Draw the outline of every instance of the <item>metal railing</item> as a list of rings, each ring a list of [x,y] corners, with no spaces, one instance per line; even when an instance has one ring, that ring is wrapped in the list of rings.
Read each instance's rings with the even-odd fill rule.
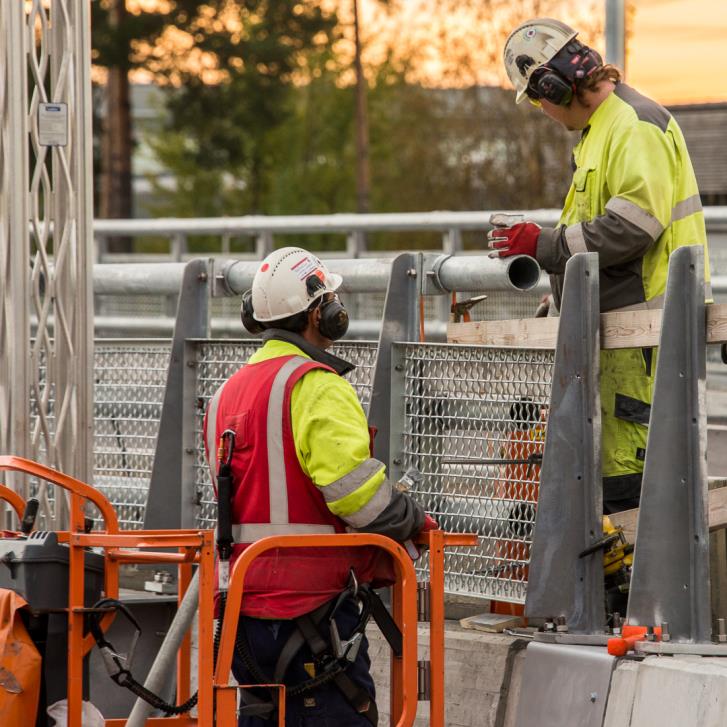
[[[454,212],[436,211],[411,213],[314,215],[302,216],[256,216],[213,218],[178,218],[119,220],[104,219],[95,221],[94,234],[98,243],[98,262],[120,261],[127,258],[106,253],[106,240],[113,236],[137,237],[144,236],[158,236],[170,240],[170,249],[163,259],[181,261],[188,255],[188,239],[195,236],[220,237],[219,255],[226,256],[230,254],[230,241],[234,238],[248,238],[254,242],[247,255],[258,260],[274,248],[275,237],[297,237],[289,244],[295,244],[307,236],[324,234],[342,237],[344,242],[341,252],[346,257],[358,257],[367,255],[366,235],[379,232],[435,232],[441,235],[441,249],[450,255],[464,250],[462,233],[469,231],[484,232],[491,228],[489,218],[493,211]],[[727,206],[705,207],[705,220],[709,235],[727,235]],[[541,225],[551,226],[557,223],[560,211],[552,208],[514,211]],[[412,249],[421,247],[415,244]]]

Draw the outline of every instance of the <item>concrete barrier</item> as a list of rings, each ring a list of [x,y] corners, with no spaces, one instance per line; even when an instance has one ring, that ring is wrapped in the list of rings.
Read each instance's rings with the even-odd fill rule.
[[[511,727],[514,723],[512,703],[519,687],[520,657],[528,641],[501,634],[493,634],[460,628],[457,622],[447,621],[445,628],[445,703],[447,727]],[[366,630],[369,638],[373,675],[376,683],[380,725],[389,725],[389,646],[374,626]],[[429,631],[427,625],[420,625],[419,630],[420,659],[428,658]],[[415,727],[428,725],[429,702],[421,702]]]
[[[603,727],[723,727],[727,722],[727,659],[689,656],[661,657],[652,655],[641,662],[622,661],[614,673]]]

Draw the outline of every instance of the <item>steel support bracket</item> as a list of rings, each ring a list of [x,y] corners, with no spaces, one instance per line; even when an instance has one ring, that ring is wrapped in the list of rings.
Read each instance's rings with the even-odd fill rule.
[[[389,466],[390,446],[390,437],[392,361],[392,343],[397,342],[410,342],[419,340],[420,321],[419,310],[420,283],[422,272],[422,255],[418,253],[404,253],[397,256],[392,263],[390,277],[385,300],[381,331],[378,344],[377,356],[373,376],[373,384],[368,419],[371,426],[376,428],[378,433],[374,443],[374,456]]]
[[[603,563],[600,551],[581,559],[578,555],[602,535],[602,494],[601,490],[599,365],[600,335],[598,256],[594,253],[574,255],[567,263],[552,381],[550,409],[540,481],[539,498],[531,552],[525,613],[529,617],[565,617],[570,632],[599,633],[605,630],[604,582]]]
[[[655,626],[668,621],[672,642],[708,643],[711,635],[709,567],[709,535],[707,519],[706,416],[706,320],[703,251],[699,246],[686,246],[675,250],[670,260],[649,429],[628,610],[629,623]]]
[[[193,493],[185,492],[184,483],[190,480],[185,471],[185,445],[179,433],[184,411],[184,380],[185,340],[193,338],[207,338],[209,334],[209,294],[212,278],[210,261],[206,259],[196,259],[186,263],[179,296],[168,373],[143,527],[147,530],[185,528],[183,520],[185,498],[193,497]]]

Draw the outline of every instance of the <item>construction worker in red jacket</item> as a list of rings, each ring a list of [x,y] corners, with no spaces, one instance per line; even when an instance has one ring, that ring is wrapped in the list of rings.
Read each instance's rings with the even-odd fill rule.
[[[669,111],[622,82],[619,69],[603,63],[598,53],[578,40],[576,30],[557,20],[539,17],[521,24],[508,37],[504,51],[504,64],[517,93],[516,103],[527,100],[568,130],[581,132],[573,153],[573,177],[557,227],[549,228],[527,221],[513,225],[493,214],[494,229],[489,234],[491,245],[501,257],[524,254],[534,257],[551,276],[555,313],[560,307],[566,261],[574,254],[588,252],[599,254],[600,311],[662,308],[670,253],[681,245],[698,245],[704,248],[705,280],[710,281],[705,223],[698,187],[682,132]],[[656,348],[603,350],[600,357],[603,495],[605,513],[638,507],[656,365]],[[708,284],[705,299],[712,299]]]
[[[250,333],[262,333],[264,344],[211,398],[205,417],[204,435],[210,469],[216,474],[218,445],[230,465],[232,485],[232,563],[249,544],[270,535],[343,533],[351,530],[382,534],[401,542],[437,525],[420,506],[386,477],[386,466],[371,456],[369,427],[354,388],[343,377],[353,365],[325,351],[348,330],[348,315],[336,292],[342,281],[314,255],[298,247],[286,247],[273,252],[261,263],[250,290],[243,296],[242,319]],[[286,723],[298,727],[328,724],[369,726],[377,723],[374,686],[370,674],[366,638],[354,633],[360,625],[359,606],[352,597],[340,597],[353,583],[383,585],[392,583],[393,569],[389,558],[377,550],[364,548],[311,549],[273,550],[254,561],[246,577],[233,673],[240,684],[286,682],[290,696],[286,705]],[[246,690],[239,727],[265,727],[276,714],[259,690]],[[355,634],[355,653],[337,661],[347,667],[334,679],[325,680],[335,656],[319,642],[328,640],[328,619],[334,623],[344,644]],[[309,689],[298,687],[324,675],[324,685]],[[289,645],[297,640],[299,647],[291,659]],[[281,659],[291,662],[281,668]]]

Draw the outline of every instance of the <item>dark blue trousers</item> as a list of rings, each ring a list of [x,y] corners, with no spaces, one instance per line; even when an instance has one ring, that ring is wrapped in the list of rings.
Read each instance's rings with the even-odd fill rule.
[[[371,727],[370,722],[363,716],[357,713],[333,683],[328,683],[316,689],[288,699],[286,703],[286,727]],[[279,654],[296,627],[294,621],[277,621],[257,619],[241,616],[238,629],[244,629],[252,653],[263,672],[272,676]],[[370,660],[368,654],[368,643],[365,636],[355,662],[345,671],[349,678],[375,698],[375,688],[370,672]],[[305,643],[290,664],[284,680],[286,685],[294,686],[310,678],[304,664],[315,661],[308,647]],[[358,621],[358,611],[354,601],[348,599],[337,611],[335,618],[342,639],[349,638]],[[232,670],[239,684],[249,684],[254,681],[235,651]],[[256,717],[241,716],[238,721],[238,727],[271,727],[272,722]],[[320,627],[323,634],[328,625],[324,622]],[[265,699],[268,694],[261,694]]]

